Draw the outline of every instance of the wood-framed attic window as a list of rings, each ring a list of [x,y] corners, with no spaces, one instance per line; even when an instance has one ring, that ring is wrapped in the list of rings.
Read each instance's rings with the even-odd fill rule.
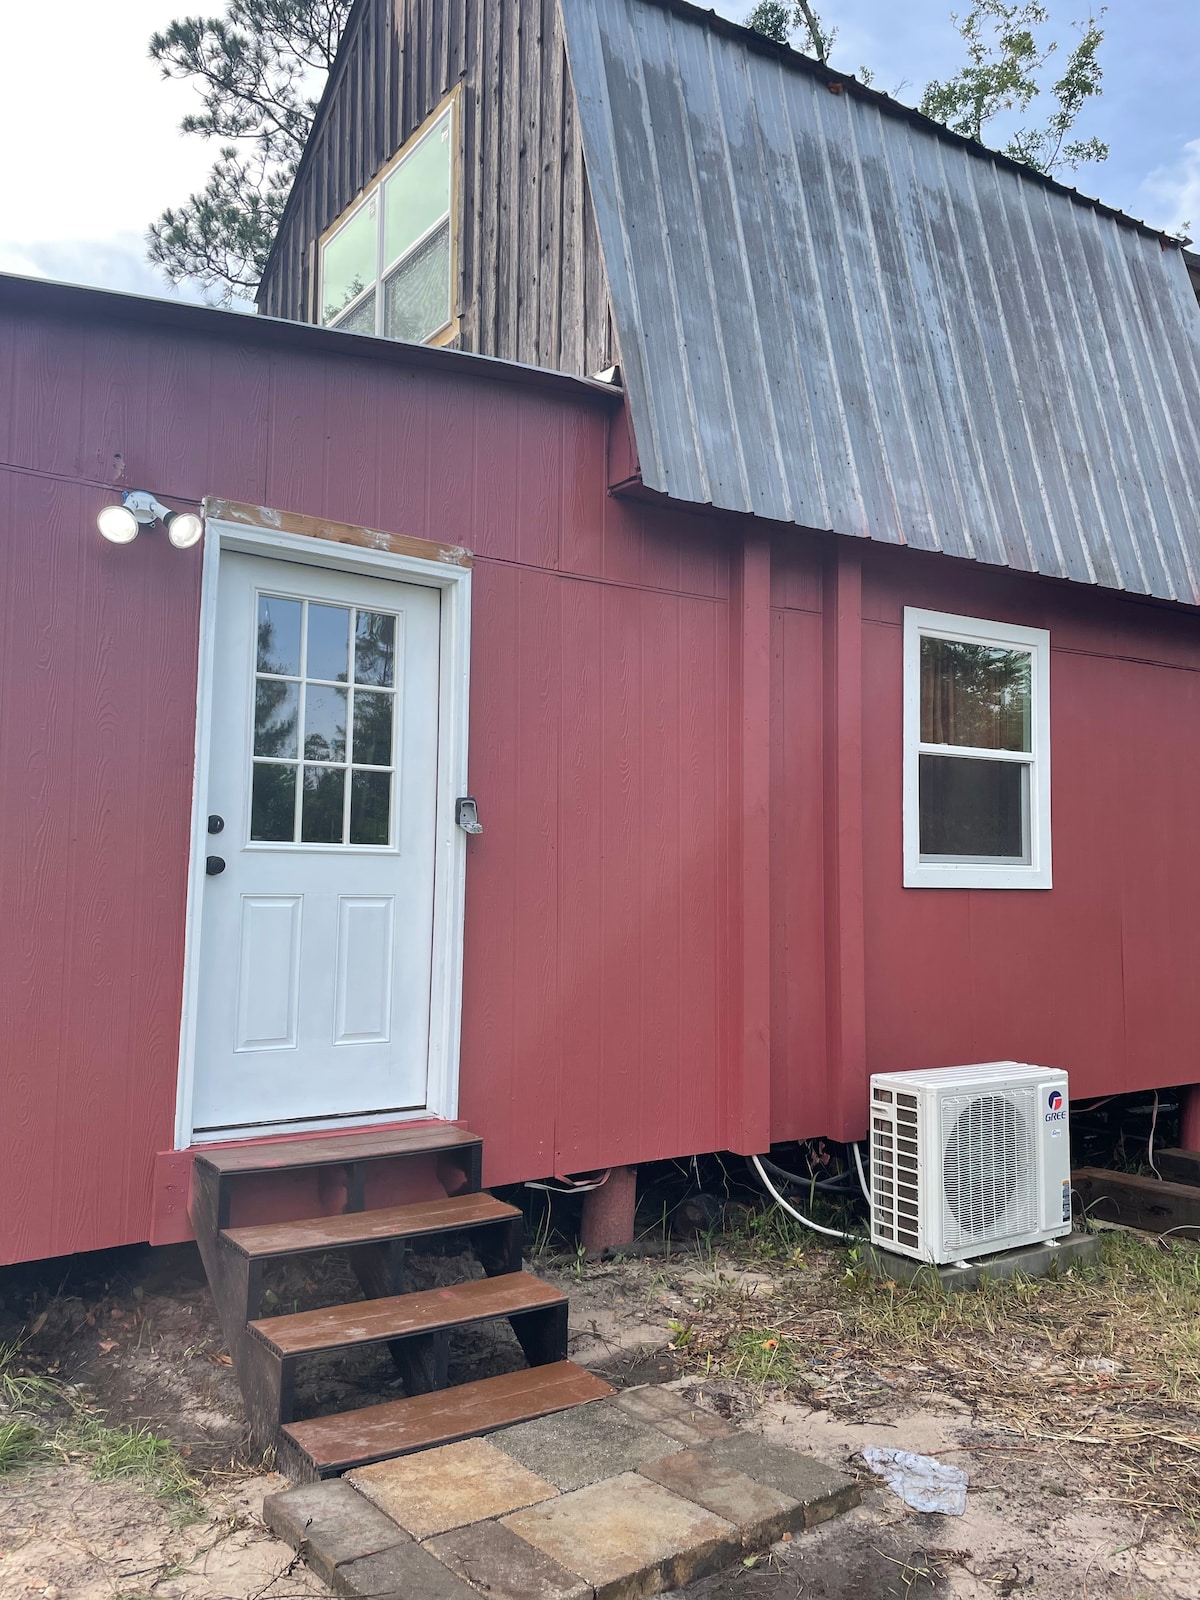
[[[904,886],[911,887],[1042,889],[1051,888],[1049,636],[1048,631],[906,607],[904,617]]]
[[[321,238],[319,249],[319,303],[321,324],[338,329],[417,343],[441,343],[453,336],[457,211],[457,90],[428,118],[353,205]]]

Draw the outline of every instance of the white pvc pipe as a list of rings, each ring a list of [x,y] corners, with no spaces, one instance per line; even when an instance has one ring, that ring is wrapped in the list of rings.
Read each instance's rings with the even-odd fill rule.
[[[809,1229],[828,1236],[849,1240],[859,1240],[861,1236],[815,1223],[786,1201],[773,1184],[756,1154],[750,1158],[764,1186],[775,1201],[784,1211]]]

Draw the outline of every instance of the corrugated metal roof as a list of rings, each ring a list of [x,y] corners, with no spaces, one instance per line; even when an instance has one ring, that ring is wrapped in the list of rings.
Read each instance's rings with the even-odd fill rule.
[[[960,139],[878,95],[851,89],[793,52],[751,44],[744,34],[679,4],[654,0],[562,0],[570,58],[643,478],[648,487],[688,501],[1191,603],[1200,601],[1200,318],[1181,249],[1157,234]]]

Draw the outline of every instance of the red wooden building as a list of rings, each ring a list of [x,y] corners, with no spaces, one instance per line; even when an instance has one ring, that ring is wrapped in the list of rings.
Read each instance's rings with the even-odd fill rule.
[[[370,71],[335,70],[258,317],[0,279],[0,1264],[186,1233],[189,1152],[208,1143],[440,1117],[483,1134],[492,1185],[810,1137],[861,1138],[869,1072],[1011,1058],[1067,1068],[1077,1097],[1193,1082],[1200,976],[1200,619],[1200,323],[1181,248],[784,51],[672,0],[495,1],[405,72],[362,173],[315,185],[312,164]],[[447,152],[449,207],[400,252],[439,244],[415,290],[391,263],[385,189],[432,127]],[[511,170],[487,134],[492,30],[530,108],[552,99],[571,151]],[[132,490],[206,518],[202,542],[177,550],[160,525],[124,546],[99,537],[96,515]],[[474,157],[532,252],[511,259],[513,317],[480,288],[492,227],[466,177]],[[379,273],[325,319],[328,240],[369,213]],[[351,67],[381,9],[363,0],[342,50]],[[543,16],[539,76],[512,16]],[[375,34],[381,71],[413,36]],[[616,379],[586,376],[598,350],[620,365]],[[459,349],[395,342],[393,326]]]

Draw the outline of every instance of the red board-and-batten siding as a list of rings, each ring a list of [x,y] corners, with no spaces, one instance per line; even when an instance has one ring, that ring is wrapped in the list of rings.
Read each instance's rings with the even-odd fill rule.
[[[487,831],[469,846],[461,1115],[485,1137],[491,1183],[808,1135],[861,1136],[867,1070],[1012,1057],[1068,1067],[1077,1094],[1193,1080],[1200,943],[1200,833],[1193,821],[1200,776],[1200,632],[1194,615],[931,557],[623,501],[606,494],[615,411],[602,398],[501,382],[458,358],[353,355],[353,340],[196,314],[99,311],[101,296],[0,306],[0,927],[0,1262],[145,1239],[150,1230],[155,1155],[172,1147],[194,719],[200,559],[151,536],[117,549],[97,537],[93,519],[117,480],[182,504],[209,494],[466,545],[475,551],[471,776]],[[900,867],[901,610],[905,603],[1050,627],[1053,636],[1055,888],[1050,892],[903,891]]]
[[[212,494],[469,546],[474,552],[471,779],[487,831],[469,847],[461,1116],[485,1135],[491,1183],[727,1146],[728,981],[729,546],[713,523],[606,495],[609,401],[395,362],[304,353],[305,329],[292,349],[272,348],[232,318],[228,338],[0,309],[0,831],[0,973],[0,1261],[41,1257],[148,1237],[155,1153],[172,1148],[192,772],[200,560],[152,535],[119,549],[97,537],[94,515],[121,484],[150,488],[176,506]]]

